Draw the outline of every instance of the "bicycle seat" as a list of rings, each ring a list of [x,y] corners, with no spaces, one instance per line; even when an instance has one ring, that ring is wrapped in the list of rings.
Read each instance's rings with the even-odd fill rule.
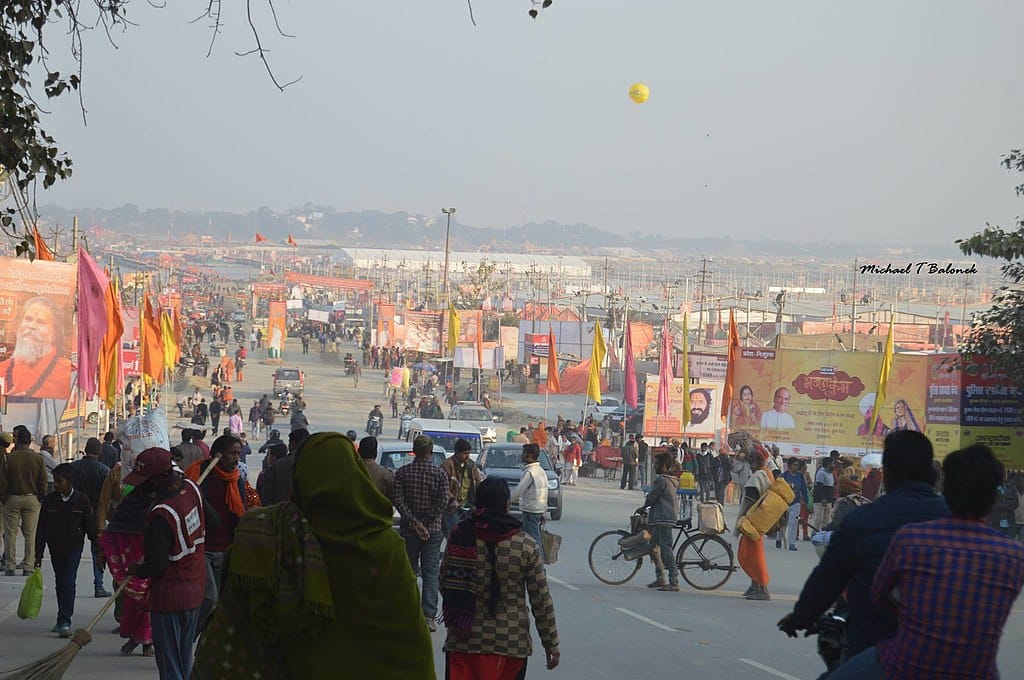
[[[692,527],[692,520],[686,519],[688,520],[678,520],[675,524],[675,528],[680,528],[686,530],[690,530]]]

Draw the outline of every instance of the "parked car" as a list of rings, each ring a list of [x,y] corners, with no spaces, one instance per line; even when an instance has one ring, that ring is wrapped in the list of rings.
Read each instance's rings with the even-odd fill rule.
[[[624,419],[626,423],[625,431],[628,433],[637,433],[641,431],[643,423],[643,418],[645,405],[644,402],[638,402],[636,409],[630,407],[626,404],[621,405],[611,412],[607,414],[613,427],[617,432],[621,426]]]
[[[304,387],[304,373],[297,368],[286,368],[282,367],[276,369],[273,375],[273,393],[277,395],[286,390],[295,394],[302,394]]]
[[[496,441],[496,430],[494,426],[494,417],[488,409],[479,403],[460,401],[452,406],[448,418],[465,422],[478,427],[484,443],[492,443]]]
[[[511,490],[519,483],[522,472],[521,456],[523,449],[523,444],[498,443],[486,445],[477,462],[486,477],[497,477],[506,481]],[[556,471],[549,458],[546,451],[541,449],[539,462],[547,477],[548,483],[548,511],[553,521],[561,520],[563,508],[563,499],[560,478],[560,471]],[[512,511],[518,512],[518,504],[513,502]]]
[[[606,415],[610,414],[623,405],[619,399],[610,397],[603,397],[601,402],[595,404],[591,404],[586,414],[588,416],[593,416],[595,420],[601,420]]]

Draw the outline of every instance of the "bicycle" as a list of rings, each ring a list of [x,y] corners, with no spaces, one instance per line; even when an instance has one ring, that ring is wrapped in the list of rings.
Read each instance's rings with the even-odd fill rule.
[[[699,590],[712,590],[722,587],[737,569],[732,548],[729,543],[718,534],[706,533],[693,528],[691,519],[679,519],[673,528],[676,534],[672,545],[679,572],[690,586]],[[633,531],[619,529],[606,531],[598,535],[591,544],[588,555],[589,567],[598,580],[609,585],[621,585],[627,583],[640,570],[644,557],[653,554],[654,545],[648,540],[648,547],[639,554],[632,554],[620,545],[620,539],[631,537],[647,528],[647,512],[641,507],[632,516],[630,525]],[[685,539],[680,546],[680,540],[684,535]]]

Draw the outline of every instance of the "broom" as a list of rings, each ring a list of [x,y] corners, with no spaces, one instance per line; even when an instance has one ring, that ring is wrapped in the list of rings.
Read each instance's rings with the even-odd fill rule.
[[[131,579],[126,579],[116,590],[84,629],[76,629],[71,636],[71,641],[61,649],[41,659],[11,670],[5,674],[3,680],[60,680],[67,671],[78,652],[92,641],[91,632],[125,589]],[[215,467],[220,458],[219,454],[212,459],[212,464],[208,465],[197,481],[197,487]]]

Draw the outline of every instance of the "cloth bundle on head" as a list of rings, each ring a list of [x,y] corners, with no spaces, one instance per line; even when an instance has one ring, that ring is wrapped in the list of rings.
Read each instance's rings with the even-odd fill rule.
[[[121,450],[122,478],[126,477],[132,470],[136,456],[143,451],[153,448],[169,450],[170,446],[168,432],[168,426],[165,413],[159,409],[142,416],[134,416],[126,420],[118,431],[117,436],[122,445]]]
[[[345,677],[395,680],[435,678],[431,642],[420,607],[419,591],[401,538],[392,528],[392,505],[377,490],[350,441],[339,433],[319,433],[309,438],[296,455],[293,480],[293,502],[247,512],[240,520],[229,555],[226,585],[199,646],[193,678],[223,679],[225,663],[230,663],[235,676],[255,679]]]

